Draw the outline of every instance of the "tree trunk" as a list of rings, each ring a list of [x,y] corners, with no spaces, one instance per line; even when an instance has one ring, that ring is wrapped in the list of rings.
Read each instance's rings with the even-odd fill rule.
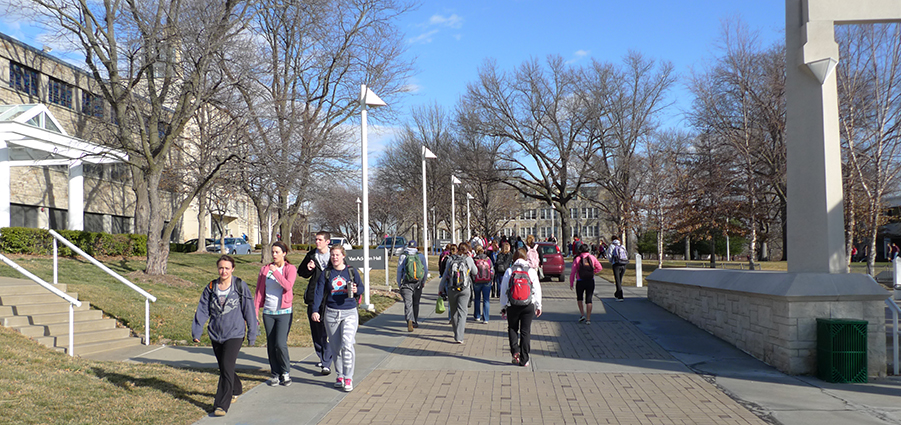
[[[141,169],[135,166],[131,167],[132,173],[132,178],[134,185],[134,190],[136,198],[135,202],[134,221],[135,225],[134,234],[148,234],[149,230],[150,216],[150,205],[149,192],[145,175]]]
[[[164,275],[167,271],[167,263],[169,251],[169,242],[163,238],[164,215],[161,209],[163,203],[158,190],[160,178],[162,173],[161,170],[154,170],[147,174],[144,184],[148,188],[150,213],[149,222],[149,228],[147,233],[148,239],[148,249],[145,273],[149,275]]]
[[[663,241],[664,241],[663,234],[663,226],[658,226],[657,237],[657,243],[658,261],[657,267],[662,269],[663,265],[664,246]]]
[[[685,246],[684,257],[685,261],[689,261],[693,258],[691,258],[690,245],[690,236],[687,235],[685,238]]]
[[[207,219],[206,221],[207,211],[206,204],[207,198],[207,190],[204,190],[199,193],[197,200],[198,204],[198,211],[197,216],[198,224],[197,247],[195,251],[198,253],[205,252],[206,245],[205,240],[206,231],[207,231],[206,227]]]
[[[867,271],[871,276],[875,277],[875,269],[876,249],[878,229],[878,223],[880,216],[879,210],[873,202],[870,202],[870,214],[868,226],[869,232],[869,246],[867,258]]]
[[[716,268],[716,252],[715,237],[711,235],[710,240],[710,248],[711,252],[710,257],[710,267],[712,268]]]

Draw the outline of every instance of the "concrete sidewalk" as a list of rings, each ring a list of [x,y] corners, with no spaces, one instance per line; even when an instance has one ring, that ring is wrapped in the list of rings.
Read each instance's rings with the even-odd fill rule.
[[[574,294],[565,283],[543,282],[543,315],[532,323],[532,361],[528,368],[511,365],[505,321],[500,318],[497,300],[493,300],[490,323],[467,322],[465,345],[454,344],[446,314],[434,314],[435,294],[424,295],[421,327],[408,334],[399,302],[362,327],[357,335],[354,391],[349,394],[332,387],[335,375],[319,376],[311,348],[292,348],[294,385],[286,387],[257,386],[243,395],[224,418],[204,417],[197,424],[303,424],[328,423],[441,424],[557,423],[662,424],[901,424],[901,379],[893,377],[864,384],[829,384],[812,377],[787,376],[647,301],[645,288],[626,287],[626,302],[612,302],[613,285],[599,279],[591,325],[579,324]],[[141,347],[141,353],[112,353],[108,359],[164,363],[176,366],[217,367],[210,348],[166,347]],[[238,362],[241,367],[268,368],[265,348],[244,348]],[[438,282],[433,279],[426,292],[434,292]]]

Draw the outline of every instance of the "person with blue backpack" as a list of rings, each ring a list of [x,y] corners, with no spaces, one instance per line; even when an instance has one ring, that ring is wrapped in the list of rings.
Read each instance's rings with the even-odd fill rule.
[[[425,256],[417,251],[415,240],[411,240],[400,257],[398,263],[396,281],[400,291],[404,304],[404,311],[406,322],[408,332],[413,332],[414,328],[418,328],[418,323],[420,303],[422,292],[427,280],[428,272]]]
[[[612,246],[608,251],[609,258],[614,276],[615,285],[616,289],[614,295],[617,302],[624,302],[623,298],[622,281],[626,266],[629,262],[628,253],[625,247],[621,245],[619,237],[614,235],[611,242]]]
[[[449,302],[450,320],[453,329],[454,341],[459,344],[463,344],[468,305],[469,300],[472,294],[472,283],[477,272],[475,264],[470,254],[470,245],[466,242],[462,242],[457,247],[457,252],[447,260],[446,268],[439,287],[439,296],[446,296]]]
[[[520,248],[514,252],[513,263],[507,270],[502,278],[500,303],[503,307],[501,311],[502,316],[508,320],[508,335],[513,364],[521,366],[529,366],[530,354],[531,322],[542,314],[542,293],[537,271],[529,265],[527,249]]]

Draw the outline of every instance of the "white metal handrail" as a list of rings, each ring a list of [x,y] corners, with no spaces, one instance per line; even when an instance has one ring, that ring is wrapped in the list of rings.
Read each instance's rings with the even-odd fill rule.
[[[53,268],[54,284],[57,284],[58,274],[58,248],[57,241],[61,242],[78,254],[85,258],[99,268],[140,294],[145,297],[145,345],[149,345],[149,301],[156,302],[157,298],[123,277],[95,259],[73,244],[64,237],[53,230],[47,230],[54,237],[53,246]]]
[[[74,306],[80,307],[83,304],[78,300],[72,297],[18,265],[10,259],[0,254],[0,260],[30,279],[39,284],[53,293],[58,296],[69,302],[69,343],[68,354],[74,357]]]
[[[892,322],[893,328],[892,332],[893,340],[893,375],[899,375],[899,333],[898,323],[899,321],[899,314],[901,314],[901,308],[895,303],[893,299],[889,298],[884,301],[889,307],[892,314]]]

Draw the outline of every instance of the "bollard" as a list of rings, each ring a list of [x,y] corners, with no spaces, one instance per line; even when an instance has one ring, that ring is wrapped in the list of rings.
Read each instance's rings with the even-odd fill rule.
[[[893,274],[892,272],[893,280],[893,300],[901,300],[901,257],[897,257],[892,261],[893,269]]]
[[[642,288],[642,256],[638,253],[635,254],[636,264],[636,286],[640,288],[641,286]]]

